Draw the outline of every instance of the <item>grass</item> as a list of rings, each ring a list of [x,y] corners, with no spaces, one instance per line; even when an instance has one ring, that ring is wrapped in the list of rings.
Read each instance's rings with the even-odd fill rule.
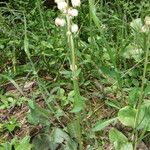
[[[1,83],[0,88],[0,149],[5,150],[18,150],[31,149],[36,150],[40,149],[47,150],[49,149],[54,150],[59,149],[72,150],[83,149],[90,150],[94,149],[99,150],[107,150],[112,149],[119,150],[123,149],[135,150],[143,144],[145,149],[150,147],[149,133],[150,129],[149,123],[150,103],[149,48],[150,44],[149,40],[150,32],[150,26],[145,24],[145,17],[150,15],[150,2],[146,1],[122,1],[120,0],[112,2],[108,0],[104,1],[89,0],[87,1],[83,0],[81,6],[78,7],[79,15],[73,19],[73,22],[78,24],[80,30],[75,34],[71,33],[71,25],[72,21],[69,16],[65,16],[54,6],[51,8],[46,8],[41,0],[34,0],[31,5],[30,0],[24,1],[10,1],[6,3],[0,3],[0,44],[0,79]],[[56,17],[66,17],[67,24],[63,27],[56,27],[54,21]],[[146,26],[147,32],[141,32],[142,26]]]

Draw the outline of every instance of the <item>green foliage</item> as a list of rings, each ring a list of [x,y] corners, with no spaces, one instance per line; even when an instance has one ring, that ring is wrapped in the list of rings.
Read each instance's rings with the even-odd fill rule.
[[[28,136],[24,137],[22,140],[18,140],[15,138],[10,142],[11,143],[7,142],[0,144],[0,150],[12,150],[14,146],[14,149],[17,150],[31,150],[32,146],[29,142],[30,141],[30,137]]]
[[[76,150],[77,148],[77,144],[74,140],[73,142],[73,139],[69,137],[67,133],[62,130],[58,128],[56,128],[52,131],[51,136],[51,142],[50,140],[51,146],[50,145],[51,149],[56,149],[57,146],[58,148],[59,144],[62,149],[71,150]]]
[[[49,119],[50,115],[50,111],[46,109],[40,107],[34,102],[29,101],[30,113],[28,115],[28,122],[35,125],[40,124],[49,126],[48,125],[50,124]]]
[[[66,27],[60,29],[54,25],[54,18],[58,16],[62,17],[66,14],[60,14],[55,7],[51,8],[45,7],[42,0],[10,0],[6,4],[0,2],[0,77],[1,84],[0,87],[0,116],[2,111],[2,116],[13,107],[22,108],[28,102],[29,111],[27,115],[27,121],[30,126],[42,126],[44,132],[40,132],[31,139],[26,135],[21,141],[13,137],[11,142],[6,142],[1,145],[0,149],[30,150],[31,148],[36,150],[61,149],[71,150],[84,149],[88,150],[97,149],[103,149],[103,145],[108,139],[106,138],[107,126],[116,128],[121,124],[124,133],[124,125],[134,131],[128,135],[136,138],[133,140],[114,128],[110,129],[109,134],[110,141],[114,146],[116,150],[129,150],[136,149],[136,146],[141,140],[150,130],[150,104],[149,100],[150,92],[150,81],[149,49],[150,45],[148,33],[142,33],[141,29],[145,23],[144,18],[150,14],[150,2],[146,0],[138,1],[125,1],[119,0],[115,1],[105,0],[100,1],[92,0],[83,0],[79,12],[79,16],[72,22],[76,22],[80,28],[78,33],[73,35],[74,44],[76,55],[75,61],[78,68],[73,72],[70,67],[71,61],[71,52],[67,45],[69,39],[66,35]],[[7,131],[14,134],[16,130],[20,125],[12,114],[8,114],[8,121],[0,119],[0,133]],[[30,89],[29,92],[24,90],[24,83],[28,80],[35,80],[36,84],[36,88]],[[11,83],[20,94],[15,95],[5,91],[5,84]],[[38,104],[39,97],[44,105]],[[72,81],[74,86],[72,88]],[[104,138],[103,133],[106,134]]]
[[[16,119],[17,118],[11,118],[10,120],[3,124],[4,131],[5,129],[8,130],[9,132],[13,132],[16,128],[20,128],[20,126]]]
[[[118,118],[124,125],[134,127],[134,125],[136,114],[136,110],[129,106],[127,106],[119,110],[118,114]]]
[[[59,148],[61,149],[72,150],[76,150],[77,148],[77,143],[70,137],[69,136],[66,132],[59,128],[53,128],[51,132],[46,132],[46,130],[42,133],[40,133],[35,137],[34,138],[32,141],[33,146],[33,150],[43,149],[44,150],[52,149],[54,150]]]
[[[80,124],[80,120],[78,117],[77,119],[72,121],[72,122],[67,125],[67,129],[71,137],[76,139],[78,142],[79,144],[81,142],[82,134],[82,130]]]
[[[113,143],[116,150],[130,150],[128,149],[133,150],[133,147],[131,143],[129,142],[128,141],[127,137],[119,131],[117,129],[113,129],[113,127],[109,132],[109,138],[112,143]]]
[[[0,133],[2,133],[8,131],[10,133],[14,132],[15,130],[20,128],[21,127],[19,123],[15,117],[11,117],[10,119],[1,123],[0,124]]]
[[[139,88],[135,87],[130,91],[128,98],[128,104],[133,107],[136,106],[138,100],[139,92]]]
[[[95,132],[97,131],[101,131],[102,130],[116,120],[116,118],[112,118],[114,119],[105,120],[101,120],[98,122],[96,124],[93,128],[92,130]]]
[[[127,106],[119,110],[118,115],[119,122],[120,120],[122,124],[126,126],[133,127],[134,129],[135,125],[135,120],[137,113],[137,109],[135,109],[129,106]],[[138,125],[138,129],[144,129],[142,130],[146,129],[148,132],[150,129],[150,125],[149,127],[150,119],[149,115],[150,113],[150,103],[148,99],[146,102],[145,100],[141,106],[141,108],[139,116]]]
[[[10,93],[9,92],[4,95],[0,95],[0,109],[10,109],[15,106],[19,106],[28,99],[24,98],[26,97],[17,97],[16,95],[16,97]]]

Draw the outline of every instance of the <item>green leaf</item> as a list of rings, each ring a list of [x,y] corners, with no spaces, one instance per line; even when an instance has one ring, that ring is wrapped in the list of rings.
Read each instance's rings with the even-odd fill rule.
[[[150,131],[150,100],[145,100],[147,101],[144,101],[142,105],[140,110],[139,121],[138,120],[139,124],[138,129],[142,129],[146,128],[146,131]]]
[[[3,126],[10,132],[14,131],[16,127],[19,127],[15,124],[7,124]]]
[[[50,145],[50,149],[54,150],[55,149],[59,146],[60,146],[60,148],[67,150],[77,150],[77,143],[70,138],[68,134],[61,129],[57,128],[54,128],[50,136],[51,138]]]
[[[16,82],[10,77],[6,75],[0,74],[0,77],[4,78],[10,81],[14,86],[21,94],[21,95],[25,95],[24,94],[22,90],[17,83],[18,82]]]
[[[116,150],[133,150],[133,147],[131,143],[129,143],[127,137],[119,131],[117,129],[113,128],[109,131],[109,138],[112,144],[113,142],[115,149]]]
[[[97,124],[93,127],[92,131],[96,132],[102,130],[116,120],[116,118],[112,118],[114,119],[104,120],[102,120],[96,123]]]
[[[80,104],[76,104],[78,105],[74,105],[74,107],[71,111],[72,113],[76,113],[80,112],[83,108]]]
[[[0,150],[12,150],[12,146],[11,143],[7,142],[3,143],[0,145]]]
[[[76,70],[74,76],[74,77],[78,77],[81,71],[81,68],[80,68]]]
[[[109,106],[110,106],[119,110],[120,108],[121,110],[121,106],[119,102],[114,100],[107,100],[105,103]]]
[[[132,107],[136,105],[138,98],[138,96],[139,88],[136,87],[132,89],[129,94],[128,98],[128,102],[131,107],[132,105]]]
[[[53,47],[50,43],[50,42],[45,41],[41,41],[41,45],[45,48],[53,48]]]
[[[74,120],[70,123],[67,125],[67,129],[72,138],[75,138],[79,140],[81,139],[81,130],[80,123],[79,119],[75,119],[77,120]]]
[[[4,124],[4,127],[10,132],[14,131],[15,129],[20,127],[20,126],[17,121],[16,118],[11,118],[9,121]]]
[[[44,129],[44,133],[40,133],[33,138],[32,141],[33,146],[32,150],[46,150],[50,149],[50,141],[51,143],[50,139],[51,139],[50,133],[45,132],[45,131]]]
[[[30,138],[31,137],[27,136],[23,138],[20,142],[18,146],[15,146],[15,150],[31,150],[32,146],[30,143]]]
[[[91,17],[96,26],[100,31],[101,29],[101,23],[99,19],[96,14],[96,8],[94,4],[96,2],[93,0],[89,0],[90,12]]]
[[[28,104],[30,108],[35,109],[34,101],[32,100],[28,100]]]
[[[30,113],[28,115],[28,122],[32,124],[36,125],[40,123],[43,125],[49,125],[50,124],[49,119],[50,115],[50,111],[48,109],[39,107],[34,101],[34,104],[35,108],[34,109],[30,108]]]
[[[131,127],[134,127],[135,118],[136,116],[137,110],[130,107],[131,106],[127,106],[123,108],[118,112],[118,118],[121,122],[123,125]],[[150,116],[149,118],[150,114],[150,101],[148,100],[146,101],[144,101],[141,107],[139,116],[138,125],[138,129],[141,129],[146,128],[147,131],[150,131]]]
[[[118,141],[124,143],[128,142],[128,140],[126,136],[116,129],[114,128],[112,128],[109,132],[109,138],[111,142],[115,142]]]
[[[115,149],[118,150],[133,150],[133,147],[132,143],[126,142],[128,143],[122,143],[116,142],[115,144],[114,142]]]
[[[129,106],[127,106],[119,110],[118,114],[118,118],[121,123],[126,126],[133,127],[134,127],[135,118],[136,114],[136,110]]]
[[[83,97],[81,97],[79,89],[78,82],[75,80],[73,81],[74,85],[74,107],[71,111],[71,112],[76,113],[81,112],[79,111],[83,110],[85,105]]]

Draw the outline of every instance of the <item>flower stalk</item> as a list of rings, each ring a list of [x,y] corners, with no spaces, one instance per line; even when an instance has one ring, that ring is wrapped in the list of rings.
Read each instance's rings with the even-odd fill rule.
[[[74,95],[74,101],[73,108],[71,112],[75,113],[76,115],[76,121],[79,122],[79,128],[81,129],[80,123],[81,119],[80,113],[79,112],[84,109],[84,103],[80,94],[80,92],[78,80],[78,76],[79,76],[76,59],[76,51],[74,43],[74,33],[75,35],[78,31],[78,25],[73,22],[73,20],[77,15],[78,17],[78,10],[74,7],[79,7],[81,3],[80,0],[71,0],[72,7],[70,6],[69,5],[69,0],[55,0],[55,1],[57,4],[58,9],[61,11],[64,17],[65,18],[56,18],[55,21],[56,26],[60,26],[62,27],[66,25],[67,31],[67,41],[70,52],[70,68],[72,72],[72,76]],[[83,150],[82,133],[78,133],[78,137],[79,149],[82,150]]]
[[[84,109],[84,103],[80,94],[78,79],[78,72],[76,60],[76,52],[74,42],[74,37],[73,37],[78,31],[78,25],[73,22],[74,17],[78,16],[78,10],[74,7],[79,7],[81,3],[80,0],[71,0],[72,7],[70,6],[69,5],[69,0],[55,0],[55,1],[57,4],[58,9],[60,10],[65,17],[63,18],[56,18],[55,22],[56,26],[63,26],[67,25],[67,32],[68,44],[70,51],[71,58],[70,59],[70,68],[72,72],[73,87],[74,91],[74,109],[73,107],[72,112],[77,113]]]
[[[134,129],[136,132],[135,131],[134,142],[134,150],[136,150],[138,143],[138,132],[136,131],[139,124],[139,119],[141,111],[141,107],[144,99],[144,91],[146,76],[147,69],[148,63],[149,52],[150,44],[150,17],[146,17],[145,20],[145,24],[146,25],[142,26],[148,30],[144,30],[144,48],[143,48],[145,52],[145,57],[144,66],[142,79],[141,90],[139,99],[137,107],[137,111],[135,119],[134,128]]]

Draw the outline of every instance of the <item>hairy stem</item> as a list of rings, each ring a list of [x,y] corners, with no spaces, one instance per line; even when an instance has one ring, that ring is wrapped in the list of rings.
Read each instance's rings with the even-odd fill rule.
[[[75,96],[74,94],[74,105],[77,105],[83,103],[80,101],[82,101],[79,88],[78,80],[78,76],[76,74],[77,68],[76,59],[76,55],[74,43],[73,35],[71,31],[71,19],[69,15],[67,14],[66,13],[67,27],[67,32],[68,42],[69,48],[71,52],[71,61],[70,66],[72,73],[73,87]],[[82,150],[83,150],[82,134],[80,132],[80,135],[78,135],[79,149]],[[79,123],[81,120],[80,114],[79,111],[76,115],[77,119],[79,119]],[[67,0],[68,5],[69,7],[69,1]],[[78,124],[80,125],[80,123]],[[81,107],[82,109],[82,106]]]

